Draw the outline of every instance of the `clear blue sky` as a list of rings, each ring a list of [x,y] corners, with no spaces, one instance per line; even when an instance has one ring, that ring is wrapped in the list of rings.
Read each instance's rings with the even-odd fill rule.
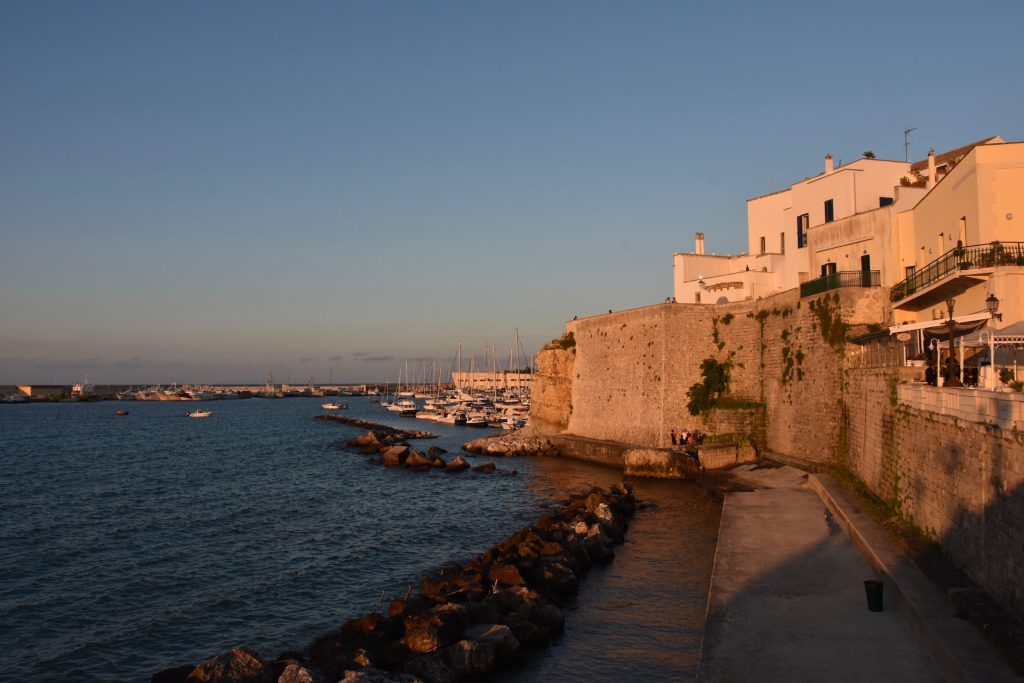
[[[869,148],[882,158],[903,158],[903,128],[916,126],[911,153],[915,158],[993,134],[1024,139],[1023,2],[964,3],[544,2],[7,2],[0,3],[0,383],[73,382],[87,372],[96,382],[261,381],[269,369],[279,378],[370,380],[393,376],[404,358],[452,358],[459,339],[480,357],[489,339],[506,358],[517,326],[529,351],[560,333],[567,318],[661,301],[671,291],[672,252],[691,249],[694,231],[705,231],[709,251],[738,252],[745,248],[745,199],[819,172],[825,151],[847,162]]]

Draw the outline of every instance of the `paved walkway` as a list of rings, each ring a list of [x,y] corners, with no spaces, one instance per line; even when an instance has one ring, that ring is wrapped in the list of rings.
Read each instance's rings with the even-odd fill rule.
[[[760,468],[755,465],[738,468],[733,472],[760,489],[752,492],[728,493],[723,509],[699,677],[703,681],[897,681],[941,681],[948,680],[888,598],[884,612],[868,612],[863,581],[880,577],[862,557],[828,511],[817,493],[808,486],[807,474],[790,467]]]

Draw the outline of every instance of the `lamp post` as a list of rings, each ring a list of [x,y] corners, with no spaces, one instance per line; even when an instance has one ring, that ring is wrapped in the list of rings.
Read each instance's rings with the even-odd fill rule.
[[[937,337],[931,339],[929,347],[935,351],[935,385],[937,388],[943,386],[943,379],[941,371],[940,359],[941,351],[941,345]]]
[[[994,352],[995,348],[994,337],[994,329],[988,331],[989,343],[989,369],[990,378],[987,383],[987,388],[996,389],[996,368]],[[992,321],[1002,322],[1002,314],[998,312],[1000,302],[994,293],[990,293],[985,302]]]
[[[979,341],[985,342],[986,338],[989,350],[989,370],[985,384],[986,389],[995,390],[994,357],[994,335],[988,330],[983,330],[979,335]]]
[[[947,323],[949,331],[948,333],[949,343],[949,379],[945,382],[945,386],[952,387],[963,387],[962,383],[953,371],[953,365],[955,361],[954,346],[953,342],[955,333],[956,323],[953,317],[955,299],[951,298],[946,300],[946,304],[948,309],[948,319]]]

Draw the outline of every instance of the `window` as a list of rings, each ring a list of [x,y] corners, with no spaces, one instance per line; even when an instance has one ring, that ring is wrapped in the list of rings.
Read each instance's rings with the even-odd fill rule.
[[[763,254],[762,255],[766,253],[766,239],[763,235],[761,238],[760,236],[760,254]]]
[[[908,278],[912,277],[916,271],[916,266],[913,265],[905,267],[905,277]]]
[[[836,273],[836,264],[832,262],[829,262],[821,265],[821,277],[823,277]]]
[[[783,232],[784,233],[780,233],[780,254],[785,254],[785,233]]]
[[[695,303],[699,304],[700,302],[701,304],[701,293],[699,292],[695,292]]]
[[[809,222],[809,214],[804,214],[797,216],[797,248],[802,248],[807,247]]]
[[[887,197],[881,196],[883,197],[879,197],[879,207],[884,207],[893,204],[893,197]]]
[[[833,222],[834,218],[834,207],[833,200],[829,199],[824,202],[824,215],[825,213],[824,222],[826,223]]]
[[[959,220],[959,240],[961,244],[960,246],[967,246],[967,221],[965,216],[961,216]]]

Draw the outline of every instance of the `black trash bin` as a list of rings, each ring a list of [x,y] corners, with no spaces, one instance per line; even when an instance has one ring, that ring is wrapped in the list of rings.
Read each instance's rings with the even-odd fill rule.
[[[875,612],[879,612],[883,611],[883,591],[884,585],[881,580],[865,580],[864,583],[869,611]]]

